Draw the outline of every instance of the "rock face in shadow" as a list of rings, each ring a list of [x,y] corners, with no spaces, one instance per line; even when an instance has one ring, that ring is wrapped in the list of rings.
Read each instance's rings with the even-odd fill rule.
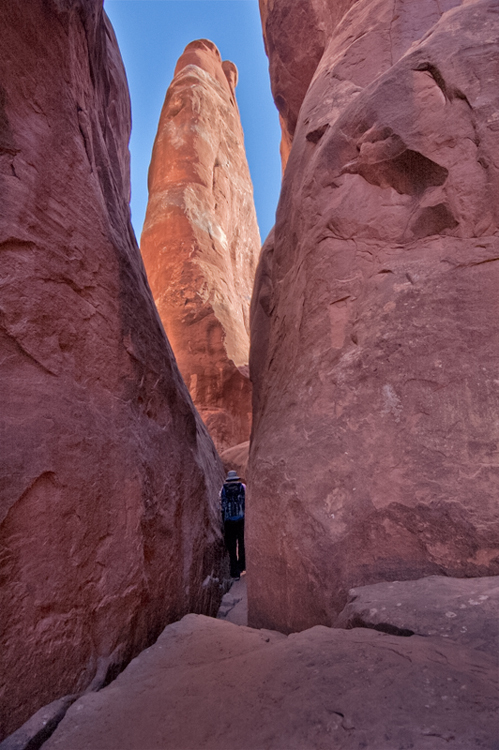
[[[1,568],[0,737],[14,730],[38,708],[66,694],[104,683],[131,657],[154,640],[166,624],[193,610],[215,614],[221,597],[219,584],[221,553],[217,493],[223,477],[222,466],[180,376],[156,310],[129,220],[129,153],[130,108],[125,75],[114,34],[99,0],[32,0],[25,4],[3,1],[0,29],[0,174],[2,202],[0,221],[1,278],[0,301],[1,376],[0,527]]]
[[[358,0],[335,28],[302,104],[285,173],[275,232],[264,247],[253,298],[251,373],[254,386],[254,427],[248,479],[249,625],[297,631],[315,623],[331,624],[344,606],[349,588],[386,580],[414,579],[436,574],[469,577],[499,574],[498,449],[499,382],[497,378],[499,253],[498,224],[499,95],[496,87],[499,10],[495,2],[438,3],[426,2],[394,4],[378,0]]]
[[[253,750],[302,750],[312,748],[334,748],[338,750],[399,750],[412,747],[418,750],[497,748],[497,672],[488,655],[430,638],[402,638],[366,629],[340,630],[318,626],[304,632],[287,636],[269,631],[260,631],[199,615],[189,615],[166,628],[155,645],[138,656],[112,685],[97,693],[85,696],[73,705],[43,750],[117,750],[218,750],[222,748]]]
[[[282,133],[281,148],[283,171],[286,165],[298,119],[299,111],[317,66],[320,61],[332,32],[344,14],[358,0],[276,0],[259,0],[265,48],[268,57],[272,92],[279,114]]]
[[[242,577],[239,581],[235,581],[228,592],[224,594],[219,610],[217,614],[217,619],[222,619],[237,625],[243,626],[247,626],[247,618],[248,614],[247,607],[247,593],[246,578]]]
[[[469,579],[460,579],[437,576],[431,576],[417,581],[400,581],[380,583],[350,590],[347,605],[334,623],[334,627],[350,628],[365,627],[394,634],[436,636],[489,654],[495,667],[499,668],[499,577],[485,577]]]
[[[233,62],[222,61],[217,47],[207,39],[189,43],[177,64],[174,79],[168,90],[161,115],[149,172],[149,201],[141,242],[141,249],[156,304],[185,381],[219,451],[248,440],[251,428],[251,386],[248,376],[249,340],[249,307],[254,275],[260,249],[260,241],[253,200],[252,185],[245,154],[243,136],[235,94],[237,70]]]

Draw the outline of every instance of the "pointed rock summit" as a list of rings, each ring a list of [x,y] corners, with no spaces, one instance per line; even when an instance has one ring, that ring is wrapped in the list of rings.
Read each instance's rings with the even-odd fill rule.
[[[149,173],[149,201],[141,242],[141,249],[155,301],[182,374],[193,399],[219,451],[248,440],[251,427],[251,386],[248,378],[249,340],[249,306],[260,241],[253,200],[253,190],[245,153],[243,135],[235,94],[237,70],[233,62],[222,61],[218,49],[211,41],[202,39],[189,44],[177,63],[174,78],[167,92],[155,141]]]

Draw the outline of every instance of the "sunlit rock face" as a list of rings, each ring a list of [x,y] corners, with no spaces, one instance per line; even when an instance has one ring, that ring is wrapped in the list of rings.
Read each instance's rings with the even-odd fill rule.
[[[251,373],[254,385],[254,431],[250,457],[247,537],[249,553],[249,624],[297,631],[315,623],[331,624],[344,604],[348,588],[385,580],[415,579],[437,573],[465,578],[499,573],[499,450],[498,307],[499,262],[498,219],[499,112],[497,38],[499,30],[499,10],[496,2],[412,2],[392,4],[381,0],[358,0],[335,28],[302,104],[287,165],[274,235],[265,244],[253,297]]]
[[[38,708],[60,696],[84,689],[93,679],[98,684],[156,637],[166,624],[191,611],[216,612],[221,593],[213,578],[218,578],[221,555],[217,493],[224,472],[180,376],[160,322],[129,221],[129,153],[130,110],[126,80],[114,34],[98,0],[33,1],[28,3],[3,2],[0,29],[0,172],[2,203],[0,219],[1,275],[0,300],[1,315],[0,580],[0,737],[15,729]]]
[[[249,441],[245,442],[228,449],[220,454],[224,467],[225,471],[235,470],[244,483],[246,480],[248,459],[249,455]]]
[[[235,94],[238,71],[232,62],[222,61],[217,47],[209,40],[198,40],[188,45],[177,63],[174,79],[168,90],[161,115],[149,173],[149,202],[141,242],[141,248],[155,301],[184,379],[218,449],[222,450],[248,440],[251,427],[251,387],[248,376],[249,340],[249,306],[260,241],[253,200],[252,186],[245,154],[243,136]]]

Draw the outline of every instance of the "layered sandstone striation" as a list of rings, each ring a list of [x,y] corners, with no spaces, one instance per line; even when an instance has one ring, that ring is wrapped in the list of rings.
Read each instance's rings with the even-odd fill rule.
[[[189,44],[177,63],[175,75],[166,95],[153,151],[149,174],[149,201],[141,242],[141,249],[155,301],[181,371],[193,399],[219,451],[249,440],[251,425],[251,387],[248,375],[249,341],[249,308],[254,275],[260,247],[260,241],[253,200],[252,184],[246,159],[243,136],[235,94],[237,70],[233,62],[222,61],[217,47],[209,40],[198,40]]]
[[[251,372],[254,385],[254,427],[249,470],[250,497],[248,502],[249,622],[253,625],[296,631],[315,623],[331,624],[345,604],[349,587],[440,574],[464,577],[495,575],[499,572],[499,431],[496,416],[499,408],[497,298],[499,280],[498,197],[499,128],[498,57],[499,7],[492,0],[399,2],[358,0],[335,26],[302,103],[285,172],[275,231],[264,247],[253,298]],[[284,15],[292,3],[275,0]]]
[[[142,648],[150,644],[166,625],[190,610],[215,614],[222,594],[219,587],[221,551],[217,499],[223,468],[180,376],[156,310],[129,220],[129,153],[130,111],[126,80],[114,34],[99,0],[35,0],[20,4],[3,0],[0,30],[0,172],[2,203],[0,222],[1,275],[0,300],[1,374],[0,617],[0,737],[15,729],[38,708],[62,696],[102,684]]]

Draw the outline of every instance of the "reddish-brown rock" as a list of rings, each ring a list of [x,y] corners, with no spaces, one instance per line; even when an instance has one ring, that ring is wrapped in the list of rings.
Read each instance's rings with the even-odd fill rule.
[[[497,749],[498,672],[488,655],[434,638],[403,638],[365,629],[343,630],[318,627],[288,636],[269,631],[260,631],[199,615],[190,615],[164,629],[156,644],[139,655],[113,683],[100,692],[81,697],[71,708],[43,750],[237,750],[410,750],[454,750]]]
[[[243,136],[235,94],[237,70],[233,62],[222,61],[217,47],[209,40],[198,40],[188,45],[179,60],[163,106],[149,172],[149,201],[141,242],[141,248],[155,301],[181,371],[193,399],[219,451],[249,440],[251,425],[251,387],[248,376],[249,338],[249,306],[260,241],[253,200],[252,186],[245,154]]]
[[[365,627],[394,634],[408,635],[413,634],[438,637],[490,654],[492,667],[499,668],[499,577],[484,577],[468,579],[461,579],[439,576],[430,576],[420,580],[387,582],[351,589],[349,593],[347,605],[334,623],[334,627],[349,628]],[[231,595],[227,593],[221,602]]]
[[[265,47],[269,60],[269,68],[273,97],[278,109],[282,133],[281,148],[283,171],[288,159],[301,105],[318,64],[322,56],[329,37],[343,15],[357,0],[259,0]]]
[[[0,32],[0,173],[2,204],[0,219],[1,278],[0,295],[1,394],[0,643],[0,737],[13,730],[43,704],[101,682],[158,635],[166,624],[192,610],[216,613],[221,594],[218,583],[221,548],[217,494],[223,474],[220,461],[182,381],[156,311],[129,219],[129,101],[125,76],[114,34],[98,0],[31,0],[21,3],[2,0]]]
[[[249,456],[249,441],[245,442],[228,449],[220,454],[224,467],[225,471],[235,470],[243,481],[246,482],[248,458]]]
[[[291,630],[317,623],[331,624],[345,603],[348,588],[384,580],[416,579],[433,574],[474,577],[499,574],[499,428],[496,416],[499,409],[498,257],[499,133],[498,56],[499,6],[488,0],[470,1],[441,15],[442,4],[427,1],[394,4],[376,0],[359,0],[336,28],[302,105],[284,180],[274,236],[264,250],[253,301],[251,369],[255,392],[254,432],[250,457],[247,536],[249,568],[249,624]]]
[[[459,4],[461,0],[417,0],[417,4],[408,0],[399,0],[396,6],[382,0],[368,7],[362,2],[349,13],[356,0],[259,0],[265,46],[268,57],[272,91],[279,114],[282,133],[281,154],[283,170],[287,164],[300,109],[311,81],[331,37],[339,26],[348,30],[348,41],[352,54],[348,55],[357,69],[357,78],[361,68],[364,77],[369,70],[376,76],[379,72],[377,65],[387,52],[392,60],[391,48],[393,44],[395,54],[400,56],[417,36],[418,30],[434,23],[442,13]],[[344,72],[340,63],[338,71],[340,82]]]

